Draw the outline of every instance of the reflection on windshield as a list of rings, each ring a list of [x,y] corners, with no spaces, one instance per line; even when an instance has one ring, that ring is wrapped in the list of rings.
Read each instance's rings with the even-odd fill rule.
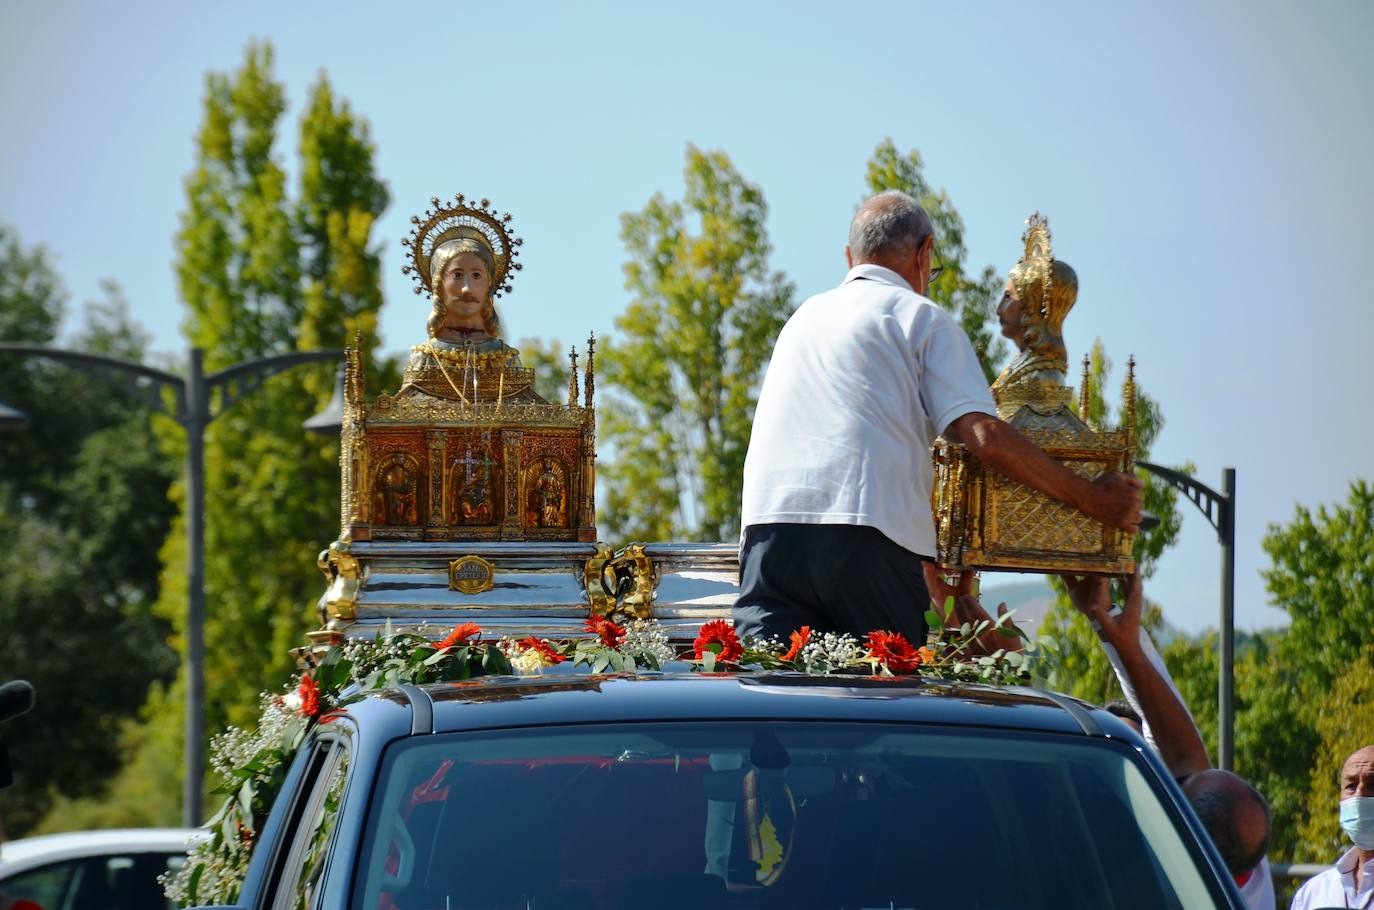
[[[384,763],[353,897],[353,910],[446,910],[683,908],[915,908],[1212,907],[1214,903],[1193,853],[1128,753],[1101,742],[1039,734],[934,733],[881,724],[721,722],[611,725],[411,738],[391,748]]]

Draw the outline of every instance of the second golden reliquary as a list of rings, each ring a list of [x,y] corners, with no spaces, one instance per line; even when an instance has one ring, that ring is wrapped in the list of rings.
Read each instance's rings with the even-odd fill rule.
[[[991,386],[999,416],[1067,468],[1090,481],[1105,473],[1133,471],[1135,454],[1133,360],[1129,364],[1124,396],[1124,426],[1117,429],[1088,425],[1088,362],[1086,357],[1077,413],[1073,410],[1074,390],[1064,384],[1068,361],[1061,334],[1062,322],[1076,300],[1078,285],[1074,269],[1053,257],[1048,222],[1037,213],[1028,220],[1024,254],[1011,273],[999,315],[1019,353]],[[948,569],[1088,574],[1128,574],[1134,572],[1133,535],[1109,528],[1093,518],[1038,491],[1010,479],[979,461],[962,445],[941,437],[932,446],[935,478],[932,499],[937,541],[937,563]]]

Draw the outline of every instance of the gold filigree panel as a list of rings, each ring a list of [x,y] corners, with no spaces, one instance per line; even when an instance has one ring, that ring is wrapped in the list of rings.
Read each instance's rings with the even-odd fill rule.
[[[985,533],[987,546],[1023,550],[1042,550],[1085,555],[1103,552],[1107,532],[1101,523],[1080,511],[994,472],[988,472],[989,500],[997,506],[987,514]],[[1085,479],[1093,480],[1109,468],[1104,461],[1065,461],[1065,466]]]

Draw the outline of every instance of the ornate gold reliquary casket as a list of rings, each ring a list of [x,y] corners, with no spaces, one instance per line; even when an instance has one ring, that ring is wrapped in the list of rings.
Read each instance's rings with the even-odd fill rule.
[[[935,474],[933,501],[939,565],[953,569],[1086,574],[1128,574],[1136,570],[1131,548],[1135,536],[1106,527],[1088,515],[1010,479],[979,461],[962,445],[940,437],[932,447]],[[1053,458],[1088,480],[1109,472],[1132,472],[1134,465],[1132,428],[1094,430],[1064,404],[1047,414],[1026,403],[1011,412],[999,400],[999,415]]]
[[[407,371],[408,386],[417,394],[382,395],[369,405],[361,399],[361,366],[356,352],[351,352],[347,380],[349,419],[343,428],[345,537],[355,542],[392,540],[595,541],[594,508],[595,419],[588,394],[586,403],[548,403],[528,393],[533,372],[504,354],[454,354],[449,375],[495,393],[488,401],[470,394],[467,400],[441,397],[434,386],[447,380],[420,368]],[[431,359],[449,352],[431,352]]]

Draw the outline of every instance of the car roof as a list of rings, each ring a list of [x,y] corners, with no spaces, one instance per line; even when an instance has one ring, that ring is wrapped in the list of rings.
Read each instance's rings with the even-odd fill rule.
[[[0,843],[0,876],[6,876],[28,869],[70,859],[119,853],[174,853],[186,851],[191,841],[209,836],[202,828],[140,828],[136,829],[110,829],[45,835]]]
[[[655,673],[606,675],[553,673],[534,677],[490,677],[413,687],[386,697],[408,697],[416,714],[416,732],[437,732],[570,723],[766,719],[921,723],[1093,735],[1116,731],[1106,714],[1065,696],[1031,688],[990,686],[908,677],[819,676],[797,673]]]

